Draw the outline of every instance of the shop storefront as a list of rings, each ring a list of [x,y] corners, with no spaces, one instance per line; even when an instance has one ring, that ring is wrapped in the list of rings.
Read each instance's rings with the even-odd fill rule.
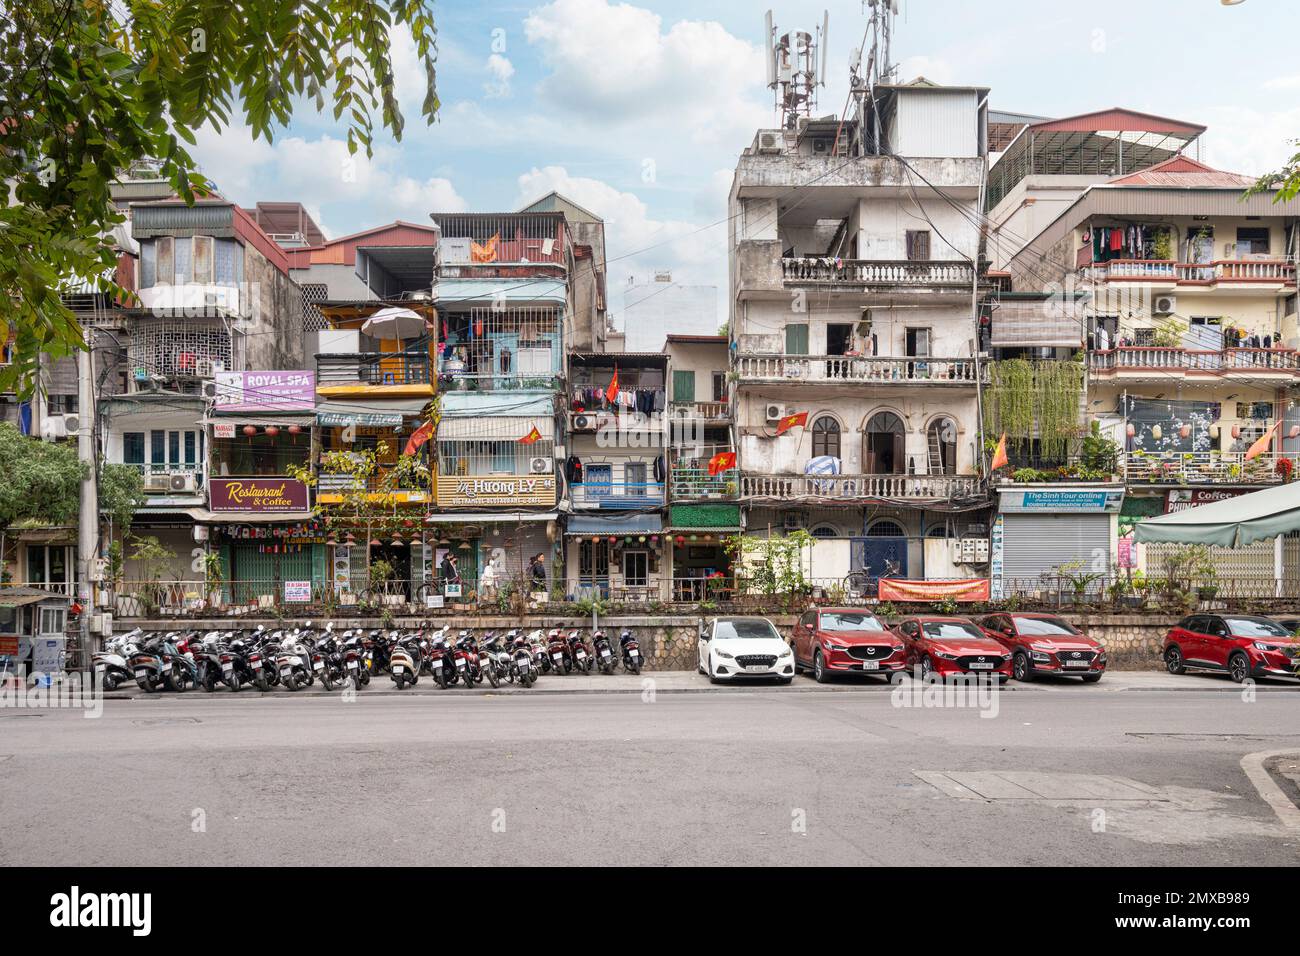
[[[431,515],[427,520],[426,538],[429,542],[433,591],[448,603],[511,605],[517,594],[548,595],[556,583],[555,571],[558,555],[557,512],[464,512]],[[539,555],[543,576],[537,579],[531,570]]]
[[[720,586],[717,582],[730,578],[732,562],[724,543],[727,537],[740,532],[740,510],[737,504],[679,504],[669,508],[669,535],[672,545],[670,550],[671,560],[672,600],[676,602],[698,602],[708,598],[712,590]]]
[[[1118,517],[1124,497],[1123,485],[1052,487],[1037,485],[999,488],[999,512],[994,521],[991,546],[992,588],[994,599],[1043,588],[1059,580],[1062,574],[1108,574],[1115,562]]]
[[[585,515],[570,516],[566,530],[567,566],[566,596],[572,601],[586,597],[601,597],[620,603],[667,601],[671,577],[671,559],[668,555],[668,541],[663,532],[661,515],[656,514],[622,514],[609,516]]]

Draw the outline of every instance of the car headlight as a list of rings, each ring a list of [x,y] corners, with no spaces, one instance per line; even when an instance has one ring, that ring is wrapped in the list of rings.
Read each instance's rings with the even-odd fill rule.
[[[1054,645],[1041,642],[1035,642],[1030,644],[1031,650],[1048,653],[1055,651]]]
[[[734,655],[722,650],[716,650],[715,653],[720,657],[726,659],[734,659]]]
[[[934,654],[938,657],[947,660],[955,660],[957,657],[957,655],[941,651],[935,651]]]
[[[842,643],[837,642],[830,639],[823,639],[823,645],[829,649],[842,650],[847,649],[847,645]]]
[[[792,656],[791,648],[787,647],[778,655],[782,658],[784,658]]]
[[[1278,646],[1257,641],[1253,643],[1254,648],[1261,651],[1276,651],[1280,649]]]

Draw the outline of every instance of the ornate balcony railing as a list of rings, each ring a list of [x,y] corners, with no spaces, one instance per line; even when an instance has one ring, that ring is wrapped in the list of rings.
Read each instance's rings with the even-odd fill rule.
[[[589,481],[571,486],[572,503],[575,508],[592,509],[629,509],[661,506],[664,499],[664,484],[660,482],[635,483],[631,482],[606,483]]]
[[[1214,484],[1229,485],[1252,484],[1262,485],[1280,483],[1283,477],[1276,469],[1278,459],[1288,456],[1265,452],[1248,462],[1242,453],[1197,452],[1193,453],[1132,451],[1122,456],[1127,482],[1172,485],[1193,485]]]
[[[1137,346],[1090,352],[1089,367],[1092,372],[1106,372],[1149,369],[1163,371],[1222,372],[1257,371],[1300,371],[1300,357],[1294,350],[1278,348],[1263,349],[1249,348],[1236,348],[1217,350],[1197,350],[1174,347]]]
[[[741,355],[735,361],[740,380],[829,383],[848,382],[975,385],[977,362],[974,358],[914,357],[896,358],[855,356],[765,355]],[[979,370],[984,384],[989,381],[988,366],[985,362]]]
[[[1181,284],[1211,284],[1225,282],[1295,283],[1295,263],[1286,259],[1217,260],[1204,263],[1184,263],[1171,260],[1143,259],[1117,259],[1106,262],[1090,262],[1083,258],[1078,264],[1085,277],[1099,281],[1146,282]]]
[[[977,476],[946,475],[745,475],[741,477],[740,488],[742,498],[759,498],[796,501],[802,499],[825,499],[845,501],[877,499],[919,500],[943,500],[978,496],[982,487]]]
[[[838,284],[848,286],[879,287],[908,287],[920,290],[928,288],[970,288],[975,278],[970,263],[958,261],[861,260],[816,256],[782,258],[782,278],[786,284]]]

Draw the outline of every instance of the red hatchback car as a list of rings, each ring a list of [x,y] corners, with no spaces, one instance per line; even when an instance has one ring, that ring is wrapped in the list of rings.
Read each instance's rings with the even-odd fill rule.
[[[1044,613],[990,613],[979,622],[986,634],[1012,652],[1012,673],[1016,680],[1026,682],[1033,680],[1036,674],[1079,676],[1085,683],[1094,683],[1100,680],[1107,663],[1104,646],[1058,616]]]
[[[796,670],[810,669],[817,682],[824,683],[835,673],[857,673],[880,674],[888,679],[892,674],[906,669],[903,642],[888,629],[875,615],[861,608],[819,608],[808,611],[800,617],[793,631],[793,644]]]
[[[943,676],[958,674],[993,674],[1001,683],[1011,677],[1011,654],[999,643],[983,632],[974,622],[965,617],[923,616],[902,619],[894,629],[904,642],[908,666],[920,666],[922,678],[934,673]]]
[[[1170,674],[1183,674],[1188,668],[1226,671],[1236,683],[1257,676],[1296,677],[1300,659],[1300,642],[1286,629],[1271,619],[1252,615],[1221,613],[1217,614],[1195,614],[1183,619],[1169,633],[1164,640],[1163,657]]]

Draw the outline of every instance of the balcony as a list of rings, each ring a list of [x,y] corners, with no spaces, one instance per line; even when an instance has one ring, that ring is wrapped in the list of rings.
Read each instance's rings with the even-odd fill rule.
[[[740,481],[741,498],[796,502],[816,500],[820,503],[848,503],[885,500],[915,502],[936,501],[978,497],[982,494],[980,478],[973,476],[951,475],[840,475],[836,476],[808,475],[743,475]]]
[[[1099,263],[1089,262],[1082,256],[1079,264],[1081,278],[1092,281],[1147,284],[1157,291],[1172,291],[1181,286],[1218,287],[1232,287],[1240,291],[1248,289],[1269,292],[1295,285],[1295,263],[1285,259],[1217,260],[1204,263],[1184,263],[1168,260],[1117,259]]]
[[[664,501],[664,484],[659,482],[633,483],[629,482],[615,483],[587,483],[571,485],[572,504],[575,508],[608,510],[649,508],[660,507]]]
[[[737,357],[736,366],[741,382],[762,383],[833,383],[912,384],[975,387],[977,363],[975,358],[891,358],[852,356],[750,355]],[[984,363],[979,369],[982,383],[987,384],[989,380],[988,364]]]
[[[422,353],[389,352],[385,353],[330,353],[317,355],[317,391],[322,397],[377,392],[384,395],[433,396],[435,377],[429,355]]]
[[[333,473],[321,472],[317,477],[317,503],[324,505],[338,505],[347,501],[348,497],[364,490],[366,502],[385,506],[400,504],[422,504],[430,501],[431,496],[427,487],[414,485],[391,487],[383,475],[374,475],[364,479],[343,473]]]
[[[1097,379],[1152,380],[1166,380],[1172,375],[1181,375],[1187,378],[1212,380],[1220,376],[1247,373],[1256,378],[1290,379],[1300,373],[1300,357],[1295,350],[1276,348],[1266,349],[1236,348],[1217,350],[1195,350],[1176,347],[1133,346],[1090,352],[1088,358],[1090,375]]]
[[[728,402],[703,402],[699,401],[685,402],[674,401],[670,403],[670,414],[674,419],[722,424],[730,421],[730,406]]]
[[[551,212],[524,212],[520,213],[434,213],[441,230],[440,254],[441,262],[440,276],[452,278],[497,277],[525,276],[538,273],[560,274],[566,269],[571,252],[570,242],[563,214]]]
[[[1266,485],[1280,483],[1282,478],[1276,467],[1279,459],[1288,457],[1271,452],[1262,454],[1247,462],[1242,453],[1196,452],[1192,453],[1131,451],[1122,456],[1126,480],[1131,484],[1174,485]]]
[[[886,261],[842,259],[818,256],[784,257],[781,264],[783,281],[786,286],[809,286],[819,288],[841,289],[845,291],[894,290],[923,292],[930,291],[957,290],[968,293],[972,288],[974,280],[973,268],[969,262],[928,260],[920,261],[898,260]]]

